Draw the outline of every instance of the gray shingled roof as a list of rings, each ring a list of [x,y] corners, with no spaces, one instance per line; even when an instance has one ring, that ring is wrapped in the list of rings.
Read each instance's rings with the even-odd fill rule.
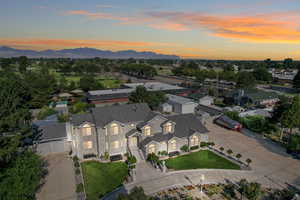
[[[72,123],[75,125],[79,125],[86,121],[93,123],[95,123],[97,127],[98,126],[102,127],[106,125],[112,121],[118,121],[122,123],[134,122],[143,121],[145,120],[151,111],[148,105],[143,103],[141,104],[132,104],[120,105],[103,107],[95,108],[92,109],[92,113],[81,114],[72,116]]]
[[[196,131],[202,133],[207,133],[208,131],[205,126],[201,123],[201,120],[197,118],[194,114],[185,114],[181,115],[176,115],[168,117],[168,119],[176,123],[174,135],[178,137],[185,137],[189,135],[190,134],[190,130]]]
[[[191,135],[195,132],[204,133],[208,133],[208,130],[203,125],[199,119],[193,114],[184,114],[182,115],[176,115],[167,117],[169,121],[170,120],[176,123],[174,133],[166,134],[161,133],[157,133],[153,136],[147,138],[141,142],[141,145],[145,145],[152,141],[160,142],[162,141],[166,141],[172,138],[173,137],[183,138],[187,137]]]
[[[42,125],[39,126],[39,128],[42,132],[42,134],[40,138],[39,138],[41,141],[46,140],[52,140],[59,139],[67,137],[66,129],[66,125],[65,123],[61,123],[53,122],[55,123],[50,123]]]

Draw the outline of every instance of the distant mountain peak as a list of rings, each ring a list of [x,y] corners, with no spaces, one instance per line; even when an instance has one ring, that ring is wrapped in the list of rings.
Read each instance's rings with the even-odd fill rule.
[[[148,51],[139,52],[134,50],[127,50],[117,51],[101,50],[93,48],[85,47],[75,48],[71,49],[53,50],[36,51],[32,50],[27,50],[17,49],[6,46],[0,46],[0,57],[9,57],[26,56],[30,58],[38,58],[42,57],[47,58],[91,58],[98,57],[102,58],[119,59],[138,58],[136,59],[180,59],[180,57],[175,55],[158,54],[154,52]]]

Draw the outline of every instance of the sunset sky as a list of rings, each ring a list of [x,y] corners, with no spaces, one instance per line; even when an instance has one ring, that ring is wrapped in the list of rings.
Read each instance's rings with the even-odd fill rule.
[[[300,0],[106,0],[0,0],[0,45],[24,49],[33,49],[37,50],[88,47],[106,50],[124,50],[131,49],[139,51],[151,51],[168,54],[175,54],[185,58],[226,59],[263,59],[270,58],[277,60],[289,57],[300,61]]]

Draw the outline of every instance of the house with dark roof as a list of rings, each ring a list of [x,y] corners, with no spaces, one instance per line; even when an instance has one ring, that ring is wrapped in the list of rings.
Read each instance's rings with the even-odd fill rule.
[[[244,106],[248,104],[252,104],[258,106],[258,105],[271,106],[275,104],[279,101],[279,96],[277,93],[273,92],[267,92],[262,90],[254,89],[239,89],[231,92],[227,94],[224,100],[228,103],[232,103],[237,105]]]
[[[198,146],[203,141],[208,142],[208,130],[204,127],[199,118],[193,114],[186,114],[167,116],[151,111],[147,104],[125,104],[115,106],[99,107],[91,109],[89,113],[73,115],[70,124],[70,134],[72,138],[72,145],[73,153],[82,159],[92,157],[99,158],[106,154],[113,156],[119,156],[134,151],[138,151],[145,155],[152,153],[157,153],[163,151],[170,153],[179,151],[183,145],[194,146]]]

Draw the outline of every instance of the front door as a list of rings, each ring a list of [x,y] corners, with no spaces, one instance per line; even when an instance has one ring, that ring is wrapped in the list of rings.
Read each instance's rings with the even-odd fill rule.
[[[130,143],[129,143],[131,147],[137,147],[137,137],[133,136],[135,137],[131,137],[130,139]]]

